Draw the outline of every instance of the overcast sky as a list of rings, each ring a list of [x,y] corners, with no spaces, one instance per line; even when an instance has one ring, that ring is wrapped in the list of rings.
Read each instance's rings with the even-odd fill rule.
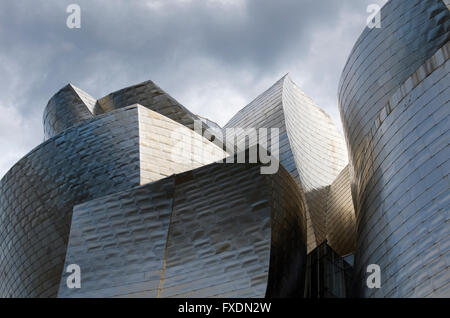
[[[337,88],[340,74],[353,45],[364,28],[368,14],[365,8],[372,3],[383,5],[387,0],[97,0],[1,0],[0,5],[0,178],[11,166],[43,140],[42,113],[50,97],[69,82],[98,98],[118,89],[150,79],[193,112],[207,117],[223,125],[240,109],[288,72],[301,89],[330,114],[337,125],[341,126],[337,104]],[[81,6],[81,29],[68,29],[66,8],[71,2]]]

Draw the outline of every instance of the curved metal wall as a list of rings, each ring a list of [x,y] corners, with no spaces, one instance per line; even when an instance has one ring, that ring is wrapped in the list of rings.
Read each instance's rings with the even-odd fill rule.
[[[285,76],[270,88],[241,110],[226,124],[224,128],[279,128],[280,162],[296,180],[298,184],[305,192],[307,204],[308,242],[308,251],[314,249],[316,245],[325,240],[326,234],[325,227],[327,199],[330,185],[347,163],[347,154],[344,139],[339,133],[329,116],[298,88],[289,77]]]
[[[322,243],[326,237],[326,214],[329,191],[329,187],[348,162],[347,153],[344,139],[328,115],[298,88],[288,77],[285,82],[285,88],[283,92],[283,107],[286,120],[287,133],[301,183],[305,192],[317,244]]]
[[[85,92],[71,84],[69,84],[56,93],[49,101],[44,111],[43,120],[45,140],[55,136],[66,129],[99,115],[135,104],[141,105],[191,129],[216,144],[223,149],[227,148],[223,144],[221,135],[216,132],[221,129],[217,124],[193,114],[186,108],[151,81],[147,81],[117,91],[97,100]],[[198,127],[193,123],[198,121]],[[208,133],[204,132],[208,129]]]
[[[448,297],[450,293],[450,271],[448,260],[450,254],[448,216],[449,162],[450,148],[448,144],[450,137],[448,124],[450,112],[450,45],[449,42],[402,84],[385,105],[372,125],[370,132],[366,137],[367,147],[362,150],[362,187],[357,198],[360,208],[357,221],[358,234],[355,267],[357,290],[360,296],[367,297]],[[381,289],[368,289],[365,285],[365,269],[370,264],[378,264],[382,271]]]
[[[359,192],[361,179],[361,149],[365,147],[364,138],[374,120],[396,89],[446,42],[450,39],[450,12],[441,0],[391,0],[381,9],[381,28],[365,29],[356,43],[347,61],[340,80],[339,89],[339,105],[349,152],[349,160],[355,174],[352,181],[353,191]]]
[[[362,140],[371,124],[390,97],[398,87],[444,44],[450,39],[450,14],[442,0],[391,0],[381,9],[381,28],[365,29],[356,43],[348,59],[342,74],[339,86],[339,105],[350,152],[353,161],[355,161]]]
[[[98,107],[104,112],[106,112],[128,106],[134,104],[139,104],[163,115],[191,129],[194,129],[194,120],[200,120],[197,116],[192,113],[151,81],[147,81],[142,83],[125,88],[112,93],[98,100]]]
[[[329,246],[331,246],[335,252],[342,256],[355,252],[356,240],[356,225],[355,214],[351,192],[349,170],[349,166],[347,165],[333,182],[329,189],[326,218],[326,236]]]
[[[259,297],[302,296],[306,256],[306,243],[305,206],[295,182],[283,167],[274,175],[260,175],[260,164],[219,164],[215,163],[130,190],[97,199],[75,207],[66,264],[79,264],[82,270],[82,289],[69,289],[65,286],[67,274],[63,273],[58,297]]]
[[[439,96],[438,86],[445,90],[449,81],[435,85],[439,76],[449,71],[442,67],[432,76],[429,71],[442,64],[450,34],[450,13],[442,0],[412,1],[391,0],[381,10],[382,28],[366,29],[356,43],[344,69],[339,86],[339,104],[349,151],[352,177],[352,188],[357,220],[356,280],[358,294],[363,297],[396,296],[442,296],[441,286],[432,287],[434,275],[437,286],[448,275],[441,272],[442,267],[431,268],[425,255],[447,252],[428,242],[440,242],[445,233],[428,234],[424,236],[423,222],[427,219],[437,226],[443,222],[439,206],[430,206],[419,213],[415,196],[410,196],[408,191],[412,186],[418,197],[431,188],[438,192],[444,189],[441,181],[435,179],[434,187],[419,176],[418,166],[423,164],[423,171],[439,171],[439,165],[423,151],[425,137],[432,125],[439,127],[440,123],[432,114],[435,110],[442,115],[442,110],[435,109],[447,104],[446,97],[430,102],[433,96]],[[365,285],[366,266],[373,263],[381,266],[383,278],[381,289],[368,289]],[[445,44],[444,53],[437,53],[441,62],[426,62]],[[425,203],[432,204],[437,199],[434,195],[428,198],[422,197],[420,204]],[[405,93],[404,103],[398,106],[396,97]],[[421,116],[412,116],[419,108],[423,109]],[[444,150],[435,148],[433,153],[438,156]],[[423,128],[409,134],[419,123]],[[443,257],[436,257],[436,263],[443,262]],[[417,78],[421,78],[424,83],[417,83]],[[414,82],[417,88],[410,92]]]
[[[267,90],[261,94],[249,104],[237,112],[224,127],[224,129],[231,128],[253,128],[257,129],[262,128],[279,128],[279,159],[281,164],[291,175],[296,181],[300,188],[303,189],[300,182],[299,175],[286,131],[285,116],[283,112],[283,93],[286,76],[284,76]],[[316,239],[308,207],[306,209],[308,245],[308,251],[313,250],[316,244]],[[238,140],[245,138],[243,130],[238,137]],[[267,145],[269,150],[272,142],[269,135]]]
[[[69,129],[40,145],[16,164],[0,182],[0,268],[1,272],[0,293],[1,297],[52,297],[56,295],[63,266],[70,225],[73,205],[98,196],[139,185],[140,178],[139,161],[139,137],[137,108],[118,111]]]
[[[77,124],[85,121],[94,117],[93,112],[96,101],[94,98],[71,84],[68,84],[54,95],[49,101],[44,111],[43,117],[44,135],[45,140],[50,138]]]
[[[56,295],[65,255],[73,206],[79,203],[146,183],[161,179],[173,173],[180,173],[221,159],[226,155],[222,150],[188,128],[142,106],[134,105],[99,116],[69,129],[40,145],[15,165],[0,182],[0,276],[0,295],[4,297],[43,297]],[[188,145],[185,149],[202,155],[188,156],[182,153],[180,159],[172,155],[170,150],[177,145],[186,141]]]

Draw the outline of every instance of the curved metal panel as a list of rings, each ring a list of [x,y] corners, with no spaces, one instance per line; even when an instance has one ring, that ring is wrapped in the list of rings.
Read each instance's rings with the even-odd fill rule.
[[[83,288],[75,290],[66,288],[64,273],[61,281],[59,297],[257,297],[298,296],[303,294],[306,247],[305,205],[294,180],[282,167],[276,175],[260,175],[260,164],[223,164],[215,163],[130,190],[94,200],[75,207],[66,264],[75,263],[80,265],[83,271]]]
[[[93,117],[115,110],[137,104],[139,104],[145,107],[177,122],[204,136],[210,141],[224,149],[226,148],[223,144],[220,129],[217,124],[195,115],[179,103],[150,80],[142,83],[128,87],[112,93],[98,100],[98,101],[85,92],[69,83],[51,98],[44,112],[43,118],[45,139],[50,138],[73,126]],[[198,121],[198,127],[194,126],[196,121]],[[204,132],[208,129],[208,133]]]
[[[63,268],[65,252],[69,234],[72,211],[74,205],[93,198],[139,185],[139,144],[138,115],[136,107],[115,112],[69,129],[43,143],[22,159],[7,173],[0,183],[0,268],[1,272],[0,291],[1,297],[55,297]]]
[[[329,189],[326,218],[326,236],[329,246],[331,246],[335,252],[342,256],[355,252],[356,240],[356,226],[355,213],[351,193],[349,169],[349,166],[346,166],[331,185]]]
[[[350,162],[355,174],[352,183],[353,191],[359,191],[361,179],[362,163],[359,159],[363,148],[367,146],[364,139],[374,121],[388,100],[401,84],[410,76],[429,58],[450,39],[450,12],[441,0],[412,0],[408,1],[396,0],[391,0],[381,10],[382,28],[365,29],[356,43],[348,59],[340,80],[339,89],[339,106],[350,157]]]
[[[381,28],[365,29],[356,43],[348,59],[342,74],[339,86],[339,105],[350,152],[353,157],[372,123],[390,97],[403,82],[411,75],[429,58],[450,39],[450,14],[442,0],[412,0],[408,1],[398,0],[391,0],[381,10]]]
[[[344,139],[328,115],[298,88],[288,77],[285,82],[285,88],[283,92],[283,106],[290,145],[302,185],[306,195],[317,244],[322,243],[326,237],[326,215],[329,187],[348,162],[346,148]]]
[[[381,9],[382,27],[365,30],[356,43],[344,69],[339,86],[339,105],[350,156],[353,196],[357,221],[357,246],[355,259],[357,291],[361,297],[386,297],[435,296],[448,295],[448,287],[441,286],[449,277],[442,254],[448,253],[447,248],[440,246],[447,235],[441,228],[447,223],[442,217],[441,192],[448,189],[440,178],[425,177],[428,172],[434,175],[439,172],[443,154],[449,152],[439,140],[449,133],[442,127],[441,116],[447,118],[448,100],[448,69],[443,64],[448,57],[448,41],[450,37],[450,13],[442,0],[416,1],[391,0]],[[379,264],[384,273],[381,289],[368,289],[365,285],[365,267],[370,264]],[[425,220],[432,222],[436,232],[432,234],[424,224]],[[426,145],[436,145],[425,151]]]
[[[134,104],[139,104],[163,115],[193,130],[194,128],[194,120],[201,120],[151,81],[150,80],[142,83],[125,88],[109,94],[106,96],[98,100],[98,105],[103,112],[106,112],[124,107]]]
[[[357,253],[355,258],[357,290],[360,296],[367,297],[448,297],[450,276],[448,261],[449,252],[448,181],[450,148],[448,142],[450,135],[448,124],[450,113],[450,77],[449,73],[450,61],[450,44],[447,44],[414,73],[393,95],[381,111],[371,128],[370,133],[366,136],[368,147],[362,151],[363,168],[360,195],[356,198],[359,203]],[[368,289],[365,285],[365,269],[370,264],[378,264],[384,273],[380,289]]]
[[[308,238],[308,251],[312,250],[326,238],[325,226],[327,201],[329,186],[347,163],[347,157],[345,143],[343,139],[327,114],[321,109],[296,86],[289,77],[285,76],[268,90],[259,96],[252,102],[241,110],[223,128],[279,128],[280,162],[296,180],[298,184],[305,192],[307,204]],[[245,138],[244,130],[239,138]]]
[[[71,84],[68,84],[54,95],[49,101],[44,111],[43,117],[44,135],[45,140],[50,138],[77,124],[93,118],[93,111],[96,100],[89,95]]]
[[[0,271],[0,295],[4,297],[43,297],[56,295],[65,255],[73,206],[82,202],[163,178],[170,174],[183,172],[221,159],[226,155],[222,150],[191,130],[157,113],[138,105],[113,111],[66,130],[42,144],[26,156],[11,169],[0,182]],[[184,143],[188,143],[186,148],[197,156],[187,156],[182,153],[182,158],[172,157],[171,148]]]

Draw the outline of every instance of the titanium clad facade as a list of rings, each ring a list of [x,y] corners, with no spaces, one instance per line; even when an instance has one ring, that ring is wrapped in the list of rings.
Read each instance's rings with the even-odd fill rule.
[[[218,125],[208,120],[203,119],[195,115],[191,112],[151,81],[147,81],[142,83],[119,90],[97,100],[85,92],[71,84],[69,84],[54,95],[50,100],[44,111],[43,122],[45,139],[48,139],[77,124],[96,116],[135,104],[141,105],[191,129],[194,130],[194,121],[199,121],[200,125],[200,131],[203,133],[206,129],[210,128],[213,136],[218,127]],[[209,140],[213,140],[212,136],[207,136]],[[220,135],[215,138],[221,140]],[[220,145],[220,141],[216,142]]]
[[[86,93],[71,84],[68,84],[54,95],[49,101],[44,111],[43,119],[44,135],[45,140],[50,138],[79,123],[81,123],[94,117],[93,112],[96,100]]]
[[[246,137],[246,128],[279,128],[279,152],[280,162],[295,179],[300,187],[304,190],[308,207],[307,213],[308,233],[308,251],[312,250],[326,238],[326,228],[325,230],[328,191],[331,184],[347,163],[347,154],[344,140],[332,122],[329,116],[298,88],[289,77],[285,76],[273,86],[240,111],[226,124],[224,128],[243,128],[237,138],[242,139]]]
[[[58,297],[103,297],[134,296],[157,297],[160,279],[162,272],[168,229],[173,203],[174,177],[169,177],[140,187],[92,200],[74,207],[69,240],[64,269],[69,264],[78,264],[82,271],[82,289],[69,289],[66,284],[68,274],[63,271],[59,287]]]
[[[361,297],[448,297],[450,277],[448,259],[448,170],[449,149],[448,144],[449,59],[450,13],[442,0],[412,1],[391,0],[381,9],[382,27],[365,30],[355,45],[342,74],[339,92],[339,105],[350,156],[353,196],[356,212],[357,238],[355,261],[355,274],[356,294]],[[378,264],[382,271],[381,289],[368,289],[365,283],[366,269],[369,264]]]
[[[283,94],[283,105],[285,114],[287,131],[296,166],[298,170],[301,184],[305,192],[316,240],[316,245],[321,244],[326,238],[326,215],[329,191],[329,187],[348,162],[347,153],[344,138],[339,132],[329,116],[298,88],[288,77]]]
[[[138,105],[139,119],[139,133],[140,153],[141,185],[158,180],[171,175],[175,173],[179,173],[190,170],[221,160],[227,156],[226,152],[197,133],[190,129],[164,116],[145,107]]]
[[[289,139],[286,131],[285,118],[283,111],[283,106],[282,97],[286,75],[266,91],[261,94],[249,104],[243,108],[224,126],[224,130],[232,128],[239,128],[244,130],[236,132],[239,134],[236,139],[240,141],[247,139],[245,129],[250,128],[258,129],[261,128],[279,128],[279,160],[281,165],[291,174],[302,189],[297,168],[295,164],[294,157],[289,143]],[[316,239],[308,207],[306,211],[307,227],[307,237],[308,252],[314,248],[316,243]],[[269,130],[268,135],[267,149],[271,149],[272,142]],[[252,142],[258,142],[255,140],[248,140],[248,146]],[[225,140],[229,143],[231,141]]]
[[[161,179],[169,175],[186,171],[221,159],[226,155],[222,150],[191,130],[161,115],[139,105],[134,105],[101,115],[66,130],[40,145],[15,165],[0,182],[0,273],[3,279],[0,280],[0,296],[5,297],[47,297],[56,296],[65,256],[73,206],[79,203],[137,186],[141,184]],[[174,154],[167,150],[180,145],[185,152]]]
[[[139,104],[149,109],[159,113],[191,129],[194,129],[194,120],[198,120],[198,118],[183,106],[180,104],[151,81],[147,81],[142,83],[128,87],[112,93],[98,100],[98,106],[102,112],[106,112],[128,106],[134,104]]]
[[[327,205],[326,222],[326,238],[329,246],[341,256],[349,254],[354,252],[356,244],[356,221],[353,203],[351,194],[349,170],[349,166],[346,166],[331,185],[329,189],[329,193]]]
[[[347,61],[340,80],[339,89],[339,106],[345,135],[350,155],[349,159],[355,175],[352,181],[352,190],[358,192],[360,188],[362,165],[360,157],[365,144],[365,137],[369,132],[371,125],[394,92],[429,58],[450,39],[450,14],[448,9],[441,0],[391,0],[381,9],[381,28],[365,29],[356,43]]]
[[[450,293],[450,276],[449,263],[450,249],[448,180],[450,149],[448,143],[450,136],[448,125],[450,110],[450,75],[450,46],[448,43],[422,66],[396,91],[380,113],[366,137],[368,147],[363,152],[363,182],[360,196],[356,198],[361,205],[358,221],[358,237],[355,262],[357,289],[360,296],[367,297],[448,297]],[[380,289],[369,289],[364,286],[365,267],[369,264],[379,264],[384,273]]]
[[[0,184],[0,272],[0,297],[52,297],[56,296],[62,270],[70,228],[72,209],[75,204],[111,193],[139,185],[140,180],[139,165],[139,137],[137,108],[131,108],[118,111],[69,129],[43,143],[22,159],[5,175]]]
[[[67,274],[63,274],[58,297],[262,297],[266,296],[273,297],[302,295],[306,260],[306,232],[305,205],[294,180],[282,167],[276,175],[260,175],[260,164],[220,164],[216,163],[130,190],[97,199],[75,207],[66,262],[79,264],[83,270],[83,289],[68,289],[65,283]]]
[[[0,297],[302,297],[448,297],[450,293],[449,181],[450,45],[450,14],[447,0],[391,0],[381,10],[381,28],[366,29],[356,43],[345,66],[339,86],[339,105],[348,147],[330,117],[285,76],[241,110],[222,128],[210,120],[193,114],[150,81],[122,89],[97,100],[69,83],[51,98],[44,112],[45,141],[17,163],[0,182]],[[249,162],[250,153],[267,150],[280,169],[272,175],[261,174],[262,158]],[[70,264],[79,264],[82,271],[82,289],[68,289],[65,269]],[[375,263],[381,268],[381,288],[367,288],[367,266]],[[235,163],[244,154],[248,163]],[[355,259],[353,269],[344,259]]]
[[[387,101],[402,83],[410,76],[429,58],[450,39],[450,14],[442,0],[412,0],[408,1],[398,0],[390,0],[381,10],[382,28],[365,29],[356,43],[348,59],[341,78],[339,88],[339,105],[350,152],[354,155],[373,121],[384,106]]]
[[[94,112],[96,114],[107,112],[134,104],[139,104],[150,110],[158,113],[192,130],[201,135],[208,140],[213,142],[221,148],[225,150],[222,134],[216,132],[221,129],[216,123],[210,121],[200,117],[192,113],[154,83],[149,80],[111,93],[97,101]],[[199,127],[194,126],[196,121]],[[207,129],[208,133],[204,133]]]

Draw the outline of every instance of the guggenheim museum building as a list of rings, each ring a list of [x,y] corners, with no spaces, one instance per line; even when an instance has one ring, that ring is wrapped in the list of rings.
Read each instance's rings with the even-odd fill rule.
[[[448,0],[390,0],[381,10],[381,27],[366,28],[355,44],[344,67],[339,84],[338,101],[344,133],[340,133],[329,116],[286,75],[242,109],[224,127],[191,112],[151,81],[125,88],[98,99],[70,84],[62,88],[49,100],[43,115],[44,141],[13,166],[0,181],[0,297],[296,297],[317,298],[340,297],[450,297],[450,198],[448,173],[450,169],[449,127],[450,101],[450,4]],[[71,286],[73,263],[80,271],[80,286]],[[371,265],[379,269],[378,284],[370,285]]]

